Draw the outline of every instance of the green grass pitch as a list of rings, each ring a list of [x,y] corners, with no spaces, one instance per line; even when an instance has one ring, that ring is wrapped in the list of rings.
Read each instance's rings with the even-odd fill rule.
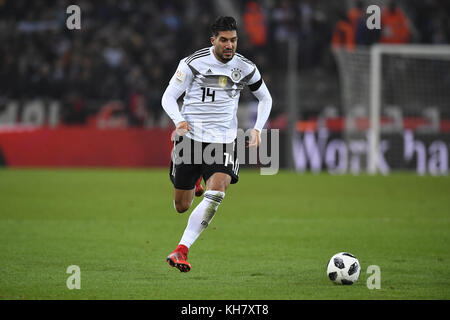
[[[283,171],[273,176],[261,176],[257,170],[241,170],[239,183],[230,187],[213,221],[191,248],[189,258],[192,268],[191,272],[184,274],[168,266],[165,259],[180,239],[190,213],[178,214],[173,207],[173,193],[167,170],[109,170],[103,169],[61,170],[1,169],[0,177],[0,299],[220,299],[256,300],[277,299],[450,299],[450,177],[420,177],[413,174],[399,173],[388,176],[301,174]],[[358,282],[351,286],[336,286],[326,277],[326,265],[330,256],[341,251],[352,252],[359,260],[363,268]],[[81,289],[68,290],[66,284],[69,275],[66,271],[69,265],[78,265],[81,271]],[[381,288],[370,290],[365,286],[369,276],[366,272],[369,265],[378,265],[381,270]],[[196,197],[194,206],[201,200]]]

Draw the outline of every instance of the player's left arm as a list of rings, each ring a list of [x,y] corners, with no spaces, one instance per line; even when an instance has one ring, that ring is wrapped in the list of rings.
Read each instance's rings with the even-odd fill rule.
[[[272,98],[268,89],[262,78],[260,73],[256,67],[256,69],[252,79],[250,79],[248,86],[252,93],[259,101],[258,105],[256,122],[254,128],[251,133],[249,147],[256,147],[260,145],[261,139],[260,135],[263,128],[265,124],[269,117],[272,106]]]

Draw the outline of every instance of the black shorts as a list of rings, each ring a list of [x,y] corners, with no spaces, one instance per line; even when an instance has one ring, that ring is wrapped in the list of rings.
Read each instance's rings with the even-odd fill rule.
[[[202,176],[205,182],[216,172],[220,172],[228,174],[231,178],[231,184],[238,183],[239,163],[237,157],[237,153],[235,145],[235,141],[229,144],[209,143],[195,141],[185,136],[176,137],[172,152],[170,170],[170,178],[175,188],[179,189],[188,190],[194,189],[197,181]]]

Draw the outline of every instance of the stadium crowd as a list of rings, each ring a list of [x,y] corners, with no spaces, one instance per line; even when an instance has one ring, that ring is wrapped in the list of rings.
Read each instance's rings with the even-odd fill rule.
[[[0,0],[0,57],[2,64],[0,71],[0,110],[7,99],[23,100],[36,98],[61,100],[63,107],[63,119],[66,124],[85,124],[88,115],[96,112],[109,101],[120,101],[123,107],[130,126],[159,125],[162,114],[160,99],[169,79],[174,72],[179,60],[200,48],[209,46],[209,25],[218,12],[215,1],[193,0],[135,1],[131,0],[81,1],[56,0],[50,1]],[[238,51],[256,63],[264,75],[269,87],[286,68],[285,52],[288,40],[293,38],[299,41],[299,69],[330,67],[330,47],[341,45],[362,45],[377,42],[401,42],[450,43],[450,6],[447,0],[416,0],[404,1],[392,12],[394,24],[399,21],[399,15],[404,23],[390,34],[373,34],[363,37],[358,30],[366,3],[362,1],[351,2],[353,6],[342,12],[342,1],[316,0],[287,0],[239,1],[229,1],[237,9],[240,41]],[[69,30],[66,26],[66,8],[73,3],[81,7],[82,30]],[[381,1],[387,11],[392,1]]]

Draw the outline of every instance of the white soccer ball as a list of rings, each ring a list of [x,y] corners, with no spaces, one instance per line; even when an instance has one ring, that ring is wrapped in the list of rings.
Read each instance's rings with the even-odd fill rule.
[[[331,257],[328,264],[327,269],[327,275],[330,280],[335,283],[345,285],[350,285],[357,281],[359,277],[361,268],[358,259],[353,255],[349,253],[345,252],[340,252]]]

